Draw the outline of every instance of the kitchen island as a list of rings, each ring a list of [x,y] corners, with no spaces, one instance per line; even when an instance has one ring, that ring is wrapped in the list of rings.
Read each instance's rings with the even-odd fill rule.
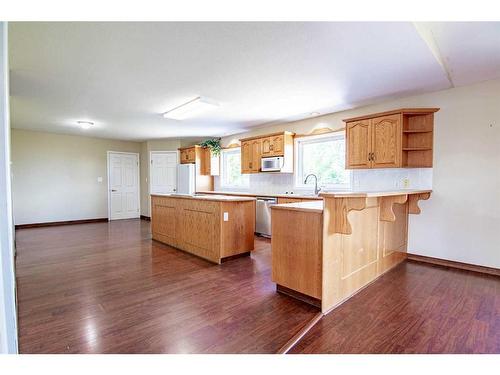
[[[390,269],[406,259],[408,224],[408,214],[420,214],[417,202],[430,198],[431,190],[400,190],[394,191],[321,193],[324,201],[295,203],[272,206],[272,277],[277,286],[278,291],[303,300],[321,308],[322,312],[326,313],[353,295],[359,290]]]
[[[249,255],[254,248],[255,214],[255,198],[249,197],[206,195],[187,195],[175,194],[165,195],[151,194],[152,213],[151,221],[153,239],[218,264],[235,257]]]

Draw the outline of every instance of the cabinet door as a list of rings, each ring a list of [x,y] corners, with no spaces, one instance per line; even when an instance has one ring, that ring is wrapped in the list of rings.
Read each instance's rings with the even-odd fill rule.
[[[262,140],[258,139],[257,140],[253,140],[251,143],[251,148],[252,162],[250,168],[252,172],[260,172],[261,162],[261,141]]]
[[[284,154],[284,137],[283,135],[279,135],[277,136],[273,136],[271,140],[271,151],[274,156],[283,156]]]
[[[267,157],[272,156],[272,139],[269,137],[265,138],[264,138],[261,140],[262,144],[262,149],[261,151],[262,157]]]
[[[182,149],[180,152],[180,160],[181,164],[189,163],[189,154],[187,149]]]
[[[350,122],[346,124],[346,169],[356,169],[371,168],[371,162],[370,158],[371,148],[371,136],[370,119],[365,120]]]
[[[203,175],[210,175],[210,171],[211,155],[210,149],[206,148],[203,148],[199,151],[201,152],[200,163],[200,174]]]
[[[401,146],[401,115],[397,114],[397,115],[384,116],[371,119],[372,135],[372,168],[377,168],[400,167],[402,151]]]
[[[244,174],[251,173],[252,157],[251,142],[249,141],[243,141],[241,144],[241,173]]]
[[[195,163],[196,159],[196,151],[195,147],[193,147],[188,149],[188,159],[190,163]]]

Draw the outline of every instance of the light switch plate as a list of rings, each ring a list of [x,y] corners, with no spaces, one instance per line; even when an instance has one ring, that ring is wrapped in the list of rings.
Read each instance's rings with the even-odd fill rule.
[[[103,177],[99,176],[98,178],[97,176],[97,181],[98,183],[102,183],[103,181]]]
[[[229,216],[228,212],[224,212],[223,215],[223,220],[227,222],[229,220]]]

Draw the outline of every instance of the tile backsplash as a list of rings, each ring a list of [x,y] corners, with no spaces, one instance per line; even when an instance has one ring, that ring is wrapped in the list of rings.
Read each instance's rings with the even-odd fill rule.
[[[432,189],[432,168],[392,168],[386,169],[352,170],[352,183],[351,190],[358,191],[389,190],[394,189]],[[214,189],[217,191],[233,191],[250,192],[258,194],[282,194],[288,192],[301,193],[312,192],[314,185],[311,181],[311,189],[298,188],[294,187],[295,175],[291,174],[265,173],[249,174],[249,187],[243,188],[225,187],[221,186],[221,181],[220,177],[214,177]]]

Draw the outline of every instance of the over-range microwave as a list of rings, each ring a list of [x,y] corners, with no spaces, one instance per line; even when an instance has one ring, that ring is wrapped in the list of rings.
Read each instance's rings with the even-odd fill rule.
[[[276,157],[266,157],[261,159],[261,171],[264,172],[268,172],[279,171],[283,168],[284,162],[284,157],[280,156]]]

